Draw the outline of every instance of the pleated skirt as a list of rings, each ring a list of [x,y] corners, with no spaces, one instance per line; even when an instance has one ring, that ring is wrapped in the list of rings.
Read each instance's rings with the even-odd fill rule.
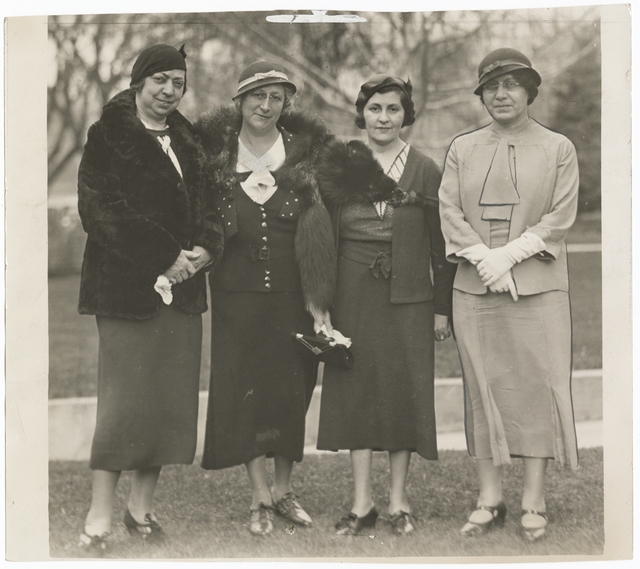
[[[379,451],[411,450],[428,459],[437,459],[434,401],[434,311],[432,301],[408,304],[390,304],[390,279],[374,278],[368,265],[340,255],[336,306],[332,314],[332,325],[351,340],[355,364],[352,370],[327,365],[324,372],[317,448],[327,450],[350,449],[371,449]]]
[[[571,390],[572,338],[569,297],[566,292],[554,291],[522,297],[515,303],[509,293],[468,294],[454,289],[453,302],[454,324],[463,373],[465,394],[465,427],[469,453],[479,459],[492,459],[496,466],[510,463],[510,457],[552,458],[562,465],[577,467],[578,458]]]
[[[200,315],[188,315],[170,306],[163,306],[158,316],[143,320],[131,320],[100,316],[96,317],[99,335],[97,422],[91,452],[90,465],[92,469],[113,471],[132,470],[171,464],[192,464],[196,449],[198,402],[202,330],[202,319]]]

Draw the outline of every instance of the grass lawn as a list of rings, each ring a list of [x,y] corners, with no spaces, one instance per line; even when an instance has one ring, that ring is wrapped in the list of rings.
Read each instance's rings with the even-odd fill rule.
[[[77,310],[79,274],[49,278],[49,332],[50,354],[49,397],[54,398],[96,395],[97,344],[97,330],[94,317],[78,315]],[[601,253],[573,253],[569,255],[574,341],[574,369],[602,368],[601,259]],[[459,357],[453,339],[449,339],[436,345],[436,358],[435,367],[436,377],[460,377]],[[204,329],[201,383],[201,389],[208,389],[210,325],[208,312],[204,317]]]
[[[547,500],[551,526],[544,540],[531,545],[519,536],[519,518],[522,477],[521,460],[505,468],[504,496],[508,510],[506,526],[480,538],[464,539],[457,534],[475,503],[477,491],[474,462],[462,451],[443,451],[436,463],[414,457],[409,473],[408,488],[414,514],[417,518],[416,531],[412,536],[395,536],[386,522],[388,463],[385,453],[374,454],[374,498],[382,515],[374,531],[363,537],[335,537],[332,525],[350,509],[352,481],[348,454],[307,456],[294,472],[294,483],[304,505],[314,520],[314,528],[289,531],[282,518],[276,518],[275,533],[265,538],[252,538],[247,529],[250,492],[244,467],[237,467],[220,471],[204,471],[197,465],[168,467],[163,470],[157,490],[157,514],[170,539],[161,546],[145,546],[127,534],[122,522],[129,483],[127,474],[120,485],[114,514],[116,521],[107,558],[304,558],[482,556],[569,555],[574,554],[597,555],[602,553],[604,541],[602,449],[586,449],[581,452],[581,465],[577,471],[562,470],[553,463],[548,468]],[[90,501],[90,473],[87,463],[50,462],[50,549],[53,557],[71,557],[76,555],[76,543]]]

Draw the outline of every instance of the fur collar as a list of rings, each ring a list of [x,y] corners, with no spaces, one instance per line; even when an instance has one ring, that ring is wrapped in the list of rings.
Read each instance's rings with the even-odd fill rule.
[[[290,144],[285,142],[287,155],[284,165],[273,174],[279,186],[292,190],[300,196],[304,205],[308,205],[319,200],[316,179],[316,162],[323,145],[332,137],[320,119],[297,111],[292,111],[281,116],[278,126],[287,140],[287,132],[292,135]],[[215,180],[220,191],[231,193],[235,187],[235,170],[237,159],[238,137],[242,124],[242,116],[232,105],[222,107],[203,117],[196,126],[202,140],[209,154],[214,173]]]
[[[206,156],[200,146],[193,127],[185,117],[176,110],[167,117],[173,147],[183,172],[185,184],[169,158],[162,150],[155,138],[148,131],[136,115],[135,89],[127,89],[114,96],[104,107],[100,121],[107,146],[120,158],[131,163],[134,168],[143,168],[158,172],[172,180],[182,194],[182,199],[178,201],[183,214],[188,217],[192,208],[189,204],[191,199],[200,200],[199,192],[188,192],[184,184],[193,188],[202,185],[201,175],[206,165]]]
[[[104,106],[100,122],[102,123],[105,141],[118,155],[125,159],[132,159],[147,147],[159,148],[157,144],[147,132],[145,127],[136,115],[135,89],[128,89],[116,95]],[[170,128],[171,135],[181,140],[194,138],[189,132],[192,127],[185,117],[176,110],[167,117],[167,123]]]

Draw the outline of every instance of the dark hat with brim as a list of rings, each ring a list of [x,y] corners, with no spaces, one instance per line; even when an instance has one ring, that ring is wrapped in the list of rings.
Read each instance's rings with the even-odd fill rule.
[[[481,95],[483,85],[489,81],[504,74],[517,70],[526,70],[533,78],[538,87],[541,83],[541,78],[537,71],[533,69],[531,62],[523,53],[511,48],[500,48],[487,55],[481,62],[478,69],[478,77],[479,83],[473,94]]]
[[[289,79],[286,73],[282,67],[276,64],[263,60],[258,60],[245,68],[238,79],[237,92],[233,99],[235,99],[245,93],[257,88],[272,84],[279,84],[289,88],[294,94],[297,90],[296,86]]]

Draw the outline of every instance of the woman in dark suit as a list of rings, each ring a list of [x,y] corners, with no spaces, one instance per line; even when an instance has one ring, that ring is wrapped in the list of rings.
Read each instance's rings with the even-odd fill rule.
[[[503,523],[507,510],[502,500],[502,466],[515,457],[523,458],[524,482],[521,523],[524,537],[532,542],[545,536],[548,521],[544,493],[545,472],[549,458],[576,468],[578,459],[571,395],[571,323],[565,238],[576,217],[579,181],[577,157],[573,144],[564,136],[548,129],[529,117],[529,107],[537,96],[541,78],[526,56],[513,48],[501,48],[487,55],[479,65],[477,94],[493,119],[489,125],[455,139],[449,148],[440,192],[442,220],[448,258],[459,265],[454,285],[453,314],[465,384],[465,423],[469,453],[476,459],[480,488],[477,506],[460,532],[465,536],[475,536]]]
[[[291,336],[295,333],[311,334],[324,325],[330,328],[328,311],[332,304],[335,281],[335,250],[329,215],[319,196],[315,176],[316,155],[330,135],[319,122],[289,110],[296,88],[281,67],[266,61],[256,61],[240,73],[234,107],[221,108],[203,119],[198,125],[211,159],[211,172],[218,185],[213,199],[223,224],[226,244],[223,259],[211,279],[212,317],[211,380],[203,462],[204,469],[218,469],[245,464],[252,487],[249,530],[253,535],[266,535],[272,531],[274,510],[298,526],[311,526],[311,519],[290,486],[293,463],[303,460],[305,416],[316,381],[316,366],[296,353]],[[274,482],[272,490],[267,479],[266,458],[274,458]]]
[[[121,470],[135,471],[124,521],[131,534],[150,541],[163,536],[153,508],[153,494],[163,464],[191,464],[195,455],[201,343],[201,313],[207,309],[204,267],[221,257],[223,231],[209,202],[203,167],[205,157],[190,123],[176,110],[186,89],[185,53],[167,45],[155,45],[141,52],[132,69],[131,86],[106,103],[99,121],[90,128],[78,175],[78,206],[83,226],[88,235],[82,268],[79,313],[96,315],[99,337],[98,401],[97,422],[89,463],[93,471],[92,501],[79,542],[87,554],[101,555],[106,548],[106,538],[112,529],[112,503]]]
[[[338,285],[332,320],[337,329],[352,340],[355,364],[352,370],[328,366],[324,372],[318,442],[318,448],[327,450],[350,449],[355,488],[354,502],[350,512],[335,525],[338,534],[355,534],[375,524],[378,513],[373,502],[371,488],[372,451],[389,451],[391,478],[389,512],[395,532],[409,534],[414,528],[406,485],[411,452],[416,452],[426,459],[437,459],[434,402],[434,340],[443,340],[450,335],[449,319],[452,283],[455,267],[446,261],[438,211],[437,193],[440,181],[440,171],[433,161],[400,138],[401,128],[413,124],[415,116],[410,82],[382,74],[363,84],[356,102],[356,125],[367,131],[368,145],[376,158],[370,170],[381,169],[405,192],[404,204],[396,204],[353,196],[355,181],[346,184],[350,192],[336,191],[323,181],[327,178],[349,180],[354,177],[349,167],[340,172],[337,161],[326,160],[326,170],[321,170],[321,192],[332,210],[339,244]]]

